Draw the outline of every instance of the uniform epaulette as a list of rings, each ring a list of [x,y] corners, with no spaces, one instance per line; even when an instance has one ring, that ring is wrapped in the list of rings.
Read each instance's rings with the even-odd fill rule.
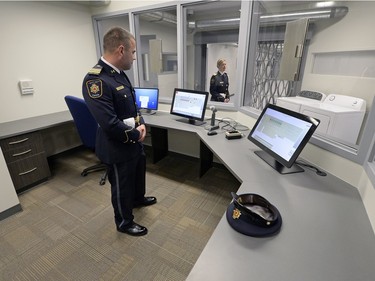
[[[88,73],[88,74],[99,75],[102,70],[103,67],[100,65],[98,64],[94,66]]]

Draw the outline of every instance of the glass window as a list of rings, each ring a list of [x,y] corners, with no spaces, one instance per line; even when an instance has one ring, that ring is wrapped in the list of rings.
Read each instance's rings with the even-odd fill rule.
[[[94,20],[96,31],[97,41],[98,58],[102,57],[103,51],[103,38],[106,32],[112,28],[113,27],[118,26],[130,31],[129,22],[129,16],[126,14],[121,14],[123,15],[111,17],[98,19],[96,21]],[[133,69],[129,69],[131,70],[125,71],[131,82],[134,86],[134,74]]]
[[[283,54],[287,22],[300,19],[304,17],[296,15],[294,18],[289,17],[286,20],[284,15],[289,13],[288,9],[292,9],[290,2],[277,1],[255,1],[253,7],[253,15],[252,22],[253,30],[257,30],[250,37],[247,72],[245,88],[244,105],[260,110],[262,110],[267,103],[275,104],[277,97],[294,96],[301,86],[300,78],[301,74],[293,80],[288,80],[279,78],[282,54]],[[298,8],[301,4],[297,0],[295,4]],[[305,43],[303,35],[302,44]],[[296,72],[296,68],[292,71]]]
[[[375,42],[375,37],[371,36],[375,20],[371,11],[375,10],[375,3],[364,1],[319,2],[315,1],[253,1],[251,26],[253,31],[249,37],[243,106],[261,111],[267,103],[282,104],[281,97],[293,97],[297,95],[308,98],[308,105],[295,106],[290,99],[286,100],[290,109],[318,118],[321,122],[315,134],[315,141],[328,143],[357,155],[363,136],[367,115],[370,111],[373,97],[375,61],[373,57]],[[319,105],[309,109],[311,102],[325,102],[331,102],[328,106],[329,110],[321,110]],[[334,106],[340,106],[337,112]],[[331,99],[324,99],[332,94]],[[313,97],[321,97],[314,101]]]
[[[142,87],[155,87],[159,88],[160,95],[160,99],[164,98],[170,100],[173,94],[174,89],[178,84],[178,78],[177,73],[178,69],[177,56],[177,24],[176,7],[155,10],[139,13],[135,15],[135,30],[137,41],[137,53],[139,84]]]
[[[184,25],[184,61],[183,84],[184,88],[205,91],[210,91],[210,81],[214,74],[216,75],[218,71],[217,63],[219,59],[223,59],[226,63],[225,75],[221,78],[217,77],[220,81],[214,83],[229,83],[228,91],[229,95],[237,91],[235,88],[237,76],[237,60],[240,16],[241,1],[215,1],[188,5],[183,7]]]

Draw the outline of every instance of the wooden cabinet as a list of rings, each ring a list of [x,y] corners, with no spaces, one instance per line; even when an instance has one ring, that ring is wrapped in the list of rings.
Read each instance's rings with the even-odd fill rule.
[[[50,176],[50,172],[41,134],[39,131],[24,134],[0,140],[0,143],[12,180],[17,192],[21,191],[25,188],[46,179]]]

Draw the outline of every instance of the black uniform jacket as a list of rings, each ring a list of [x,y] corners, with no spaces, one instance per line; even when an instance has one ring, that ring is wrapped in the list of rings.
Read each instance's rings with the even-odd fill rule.
[[[123,72],[119,73],[100,59],[98,64],[91,69],[84,79],[82,87],[82,93],[90,111],[99,125],[96,138],[96,153],[101,162],[109,164],[130,161],[142,152],[143,148],[142,143],[138,142],[140,134],[135,128],[144,122],[137,107],[135,100],[134,91],[128,78]],[[134,128],[127,125],[122,121],[128,118],[135,118],[135,124]]]
[[[228,75],[224,72],[222,76],[219,71],[213,75],[210,80],[210,92],[212,96],[210,101],[217,101],[224,102],[225,98],[229,98],[229,91],[228,93],[229,82]],[[224,97],[220,94],[225,94],[225,97]]]

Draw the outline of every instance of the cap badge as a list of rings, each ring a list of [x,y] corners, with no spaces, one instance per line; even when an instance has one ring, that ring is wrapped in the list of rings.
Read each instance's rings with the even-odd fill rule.
[[[240,210],[239,210],[236,208],[234,208],[233,213],[232,215],[233,219],[237,219],[240,218],[241,214]]]

